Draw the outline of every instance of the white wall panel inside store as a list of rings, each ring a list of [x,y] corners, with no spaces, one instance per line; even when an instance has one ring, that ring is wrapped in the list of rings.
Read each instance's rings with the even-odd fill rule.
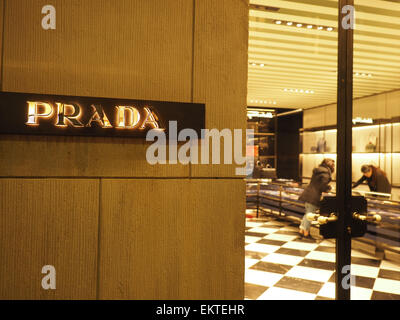
[[[357,181],[362,175],[360,169],[363,164],[371,164],[379,167],[386,172],[389,180],[394,186],[392,193],[392,198],[400,201],[400,189],[395,187],[400,186],[400,90],[353,100],[353,119],[357,118],[372,121],[371,125],[353,127],[352,180]],[[328,157],[336,159],[337,130],[332,128],[336,123],[337,117],[335,104],[303,110],[303,124],[305,131],[318,127],[317,131],[306,131],[302,133],[303,141],[301,160],[302,164],[302,177],[311,177],[313,168],[317,166],[323,159]],[[321,139],[324,139],[325,146],[321,152]]]

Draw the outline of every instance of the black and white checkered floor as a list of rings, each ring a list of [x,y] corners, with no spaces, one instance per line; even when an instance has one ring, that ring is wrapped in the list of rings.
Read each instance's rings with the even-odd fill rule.
[[[331,240],[327,240],[315,238],[311,239],[300,237],[298,231],[298,225],[289,221],[279,220],[274,217],[258,219],[247,219],[246,224],[245,243],[245,299],[258,300],[296,300],[335,299],[334,271],[335,267],[335,243]],[[386,260],[380,260],[375,257],[352,249],[352,260],[351,271],[355,278],[355,285],[351,289],[351,299],[358,300],[400,300],[400,265]]]

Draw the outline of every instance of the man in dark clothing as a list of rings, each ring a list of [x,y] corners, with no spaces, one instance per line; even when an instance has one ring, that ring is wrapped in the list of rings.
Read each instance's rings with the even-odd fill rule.
[[[391,194],[391,185],[388,180],[385,172],[379,168],[372,165],[364,165],[360,168],[363,175],[353,186],[353,188],[357,187],[365,181],[367,181],[370,191],[373,192],[386,193]]]
[[[305,213],[302,220],[300,227],[300,234],[301,234],[307,237],[309,234],[311,223],[306,217],[308,213],[316,213],[320,205],[321,196],[323,192],[328,192],[331,190],[331,186],[329,184],[331,181],[331,176],[334,171],[335,167],[335,161],[332,159],[324,159],[318,168],[314,168],[311,180],[309,184],[300,196],[299,200],[305,202]]]

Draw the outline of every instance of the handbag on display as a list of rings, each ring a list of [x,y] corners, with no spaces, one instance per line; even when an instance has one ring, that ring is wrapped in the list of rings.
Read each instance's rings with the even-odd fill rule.
[[[310,148],[311,153],[312,152],[313,153],[317,153],[317,147],[313,146]]]
[[[376,134],[370,133],[368,140],[368,142],[365,148],[365,151],[370,152],[376,152],[377,140]]]
[[[327,147],[326,144],[326,140],[324,138],[320,138],[317,143],[317,149],[316,147],[317,153],[322,153],[326,152]]]

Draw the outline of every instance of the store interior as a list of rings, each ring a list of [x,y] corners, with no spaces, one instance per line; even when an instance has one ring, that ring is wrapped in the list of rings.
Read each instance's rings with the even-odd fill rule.
[[[304,203],[298,200],[299,196],[310,181],[313,170],[326,158],[337,159],[337,118],[338,0],[310,1],[306,0],[284,1],[250,0],[249,31],[247,129],[254,129],[254,136],[247,148],[247,155],[254,158],[254,170],[247,178],[247,218],[250,225],[247,236],[254,236],[255,228],[266,228],[261,224],[252,226],[253,218],[265,218],[268,224],[290,220],[291,235],[296,236],[299,221],[304,214]],[[372,189],[365,183],[353,188],[353,195],[364,195],[368,202],[368,214],[379,214],[381,221],[368,223],[367,233],[361,238],[354,239],[352,248],[368,254],[370,259],[394,263],[393,271],[400,272],[400,36],[400,3],[393,1],[375,0],[366,2],[357,0],[355,4],[356,12],[356,27],[354,31],[352,182],[356,183],[363,175],[360,168],[364,165],[372,165],[384,171],[391,188],[390,193]],[[332,177],[332,189],[328,195],[335,195],[336,169]],[[364,295],[364,299],[379,299],[381,292]],[[397,298],[400,298],[400,277],[395,283]],[[319,225],[313,223],[314,234],[317,239]],[[263,298],[272,298],[266,294],[266,289]],[[259,296],[247,295],[253,299]],[[255,240],[250,238],[251,246]]]

